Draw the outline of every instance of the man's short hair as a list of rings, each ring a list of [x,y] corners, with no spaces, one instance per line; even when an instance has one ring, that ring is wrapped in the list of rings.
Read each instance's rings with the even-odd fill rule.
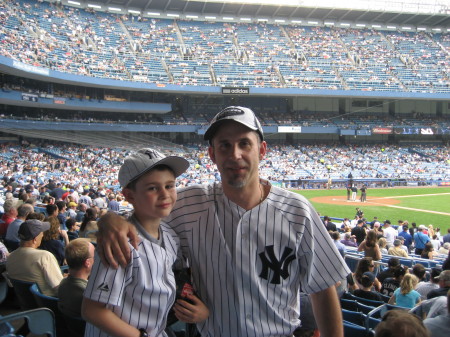
[[[54,204],[47,204],[46,207],[46,211],[48,216],[50,216],[54,214],[58,209],[58,206]]]
[[[69,243],[65,249],[65,257],[69,268],[77,270],[81,269],[87,259],[91,257],[90,255],[89,246],[90,243],[88,239],[79,238],[71,241]]]
[[[420,280],[425,276],[426,270],[423,264],[418,263],[414,265],[412,269],[412,273]]]
[[[388,260],[388,266],[391,267],[396,267],[400,265],[400,262],[398,258],[393,257]]]
[[[18,215],[16,216],[23,218],[21,217],[25,218],[31,213],[34,211],[34,207],[30,204],[23,204],[19,206],[17,212],[18,210]]]

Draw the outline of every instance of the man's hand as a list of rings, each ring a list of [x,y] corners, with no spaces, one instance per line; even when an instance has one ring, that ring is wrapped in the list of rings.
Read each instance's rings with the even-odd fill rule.
[[[190,294],[185,297],[192,302],[192,304],[184,300],[180,299],[177,300],[173,308],[176,316],[180,321],[187,323],[195,323],[202,322],[207,319],[209,315],[209,311],[205,304],[196,296]]]
[[[134,226],[121,216],[113,212],[108,212],[98,220],[98,226],[99,230],[97,234],[97,251],[103,264],[111,267],[117,269],[120,263],[121,267],[126,267],[131,258],[131,252],[128,244],[129,240],[132,245],[137,249],[138,240],[137,232]]]

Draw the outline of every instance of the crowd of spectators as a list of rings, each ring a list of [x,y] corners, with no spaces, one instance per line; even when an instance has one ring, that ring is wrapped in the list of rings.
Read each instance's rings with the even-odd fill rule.
[[[75,74],[123,80],[130,80],[164,84],[169,83],[180,85],[223,85],[269,87],[294,87],[308,89],[429,92],[450,92],[448,50],[449,34],[375,31],[367,28],[351,29],[332,27],[318,27],[274,25],[265,23],[205,22],[144,18],[131,15],[117,15],[79,9],[45,2],[1,0],[0,5],[0,33],[2,41],[1,55],[29,64]]]
[[[285,187],[308,188],[315,188],[322,185],[308,184],[309,180],[326,180],[331,177],[331,187],[340,187],[347,179],[348,174],[352,173],[354,179],[373,179],[368,188],[373,187],[377,179],[382,180],[385,185],[389,179],[402,179],[409,181],[450,180],[450,170],[448,160],[448,149],[444,146],[429,147],[390,145],[340,145],[326,146],[301,144],[296,146],[280,145],[272,146],[260,165],[262,176],[272,181],[284,184]],[[94,187],[105,186],[114,190],[118,188],[116,176],[120,164],[129,151],[121,148],[101,148],[62,144],[41,144],[35,147],[25,142],[23,146],[8,144],[0,146],[0,176],[15,180],[23,188],[30,179],[34,181],[37,189],[52,179],[71,186],[81,192],[84,186]],[[191,184],[211,182],[218,179],[218,174],[208,156],[205,156],[206,147],[198,144],[187,144],[183,150],[175,147],[171,150],[187,158],[191,163],[191,168],[179,179],[179,183],[186,186]]]

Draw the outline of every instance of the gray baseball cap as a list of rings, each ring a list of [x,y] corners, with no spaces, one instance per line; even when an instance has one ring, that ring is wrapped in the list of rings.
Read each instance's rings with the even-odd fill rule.
[[[204,135],[204,140],[211,140],[221,123],[227,120],[231,120],[242,124],[252,130],[257,131],[262,141],[264,139],[263,132],[261,125],[259,121],[254,113],[251,109],[245,107],[237,106],[231,106],[224,109],[217,114],[211,121],[209,126]]]
[[[186,171],[189,166],[189,162],[184,158],[176,156],[166,156],[156,150],[149,148],[143,148],[125,158],[124,162],[119,171],[118,179],[121,186],[126,187],[131,182],[137,179],[157,165],[165,165],[171,168],[175,174],[176,178]]]
[[[18,235],[20,239],[24,241],[28,241],[32,240],[36,237],[42,232],[46,231],[50,229],[50,223],[48,222],[43,222],[39,220],[35,219],[31,219],[23,222],[20,226],[18,231]]]

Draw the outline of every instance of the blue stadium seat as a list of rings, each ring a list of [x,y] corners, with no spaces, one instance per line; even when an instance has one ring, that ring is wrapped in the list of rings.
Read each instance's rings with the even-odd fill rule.
[[[15,321],[25,319],[27,323],[29,329],[33,334],[40,335],[46,335],[50,337],[56,337],[55,318],[53,313],[50,309],[44,308],[39,308],[26,311],[10,314],[6,316],[0,317],[0,326],[5,324],[10,324]]]

